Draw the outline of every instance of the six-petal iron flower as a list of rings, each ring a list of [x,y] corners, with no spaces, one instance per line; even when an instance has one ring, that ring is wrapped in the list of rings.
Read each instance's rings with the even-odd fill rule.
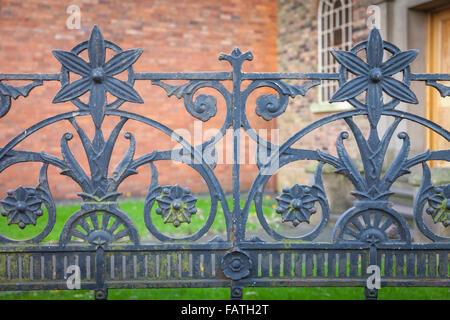
[[[404,102],[417,104],[418,101],[415,95],[406,84],[393,78],[392,76],[408,67],[418,54],[418,50],[409,50],[393,54],[387,61],[383,62],[383,55],[384,51],[383,42],[377,28],[373,28],[370,33],[367,43],[366,51],[367,63],[358,57],[355,53],[339,50],[331,50],[331,52],[338,62],[357,77],[348,81],[339,88],[334,94],[330,100],[330,102],[344,101],[353,98],[366,91],[366,102],[368,110],[368,115],[370,123],[375,127],[379,120],[384,107],[383,103],[382,90],[392,97]]]
[[[63,87],[54,98],[53,103],[68,101],[77,98],[90,90],[89,106],[92,117],[96,127],[99,128],[103,120],[106,104],[106,91],[120,99],[137,103],[143,103],[142,99],[132,86],[126,82],[117,79],[113,77],[127,69],[138,59],[142,52],[142,49],[134,49],[123,51],[117,54],[107,62],[105,64],[105,43],[102,35],[98,27],[94,25],[88,44],[88,49],[89,63],[85,61],[73,53],[54,49],[53,53],[63,66],[70,71],[82,76],[82,78],[71,83]]]

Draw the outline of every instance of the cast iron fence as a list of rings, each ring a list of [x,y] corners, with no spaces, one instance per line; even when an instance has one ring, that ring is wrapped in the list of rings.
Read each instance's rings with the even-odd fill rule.
[[[62,113],[35,124],[15,137],[0,149],[0,171],[22,162],[42,163],[37,187],[20,187],[10,191],[1,202],[8,225],[16,224],[23,229],[39,220],[46,208],[48,220],[42,232],[28,240],[14,240],[0,234],[0,290],[17,290],[68,289],[66,281],[68,265],[80,266],[81,288],[95,290],[95,299],[106,299],[109,288],[231,287],[231,298],[241,299],[244,287],[301,286],[366,286],[366,269],[370,264],[382,267],[381,286],[449,286],[448,262],[450,245],[449,238],[437,233],[424,222],[424,215],[431,215],[433,222],[447,227],[449,223],[450,185],[435,186],[431,182],[428,160],[450,160],[450,150],[428,151],[408,158],[411,140],[406,132],[397,133],[403,145],[383,175],[382,168],[389,142],[401,121],[412,121],[430,129],[449,141],[450,132],[425,118],[395,109],[400,102],[418,103],[416,96],[409,88],[411,81],[424,81],[438,90],[443,98],[449,95],[449,87],[436,81],[450,81],[450,74],[422,74],[410,72],[410,65],[419,52],[415,50],[401,51],[394,45],[382,40],[377,29],[372,29],[367,41],[358,44],[349,51],[333,50],[332,54],[340,65],[339,73],[254,73],[241,71],[242,63],[254,59],[250,52],[242,53],[237,47],[229,54],[221,54],[219,58],[228,62],[233,70],[226,72],[173,73],[136,73],[132,66],[142,53],[140,49],[125,50],[104,39],[98,27],[94,27],[89,40],[79,44],[70,51],[52,51],[63,67],[58,74],[0,74],[0,80],[31,80],[29,85],[15,87],[0,81],[1,98],[0,117],[6,116],[11,107],[11,98],[28,95],[31,89],[48,81],[59,81],[61,86],[52,103],[71,101],[78,109]],[[268,122],[285,112],[290,97],[304,96],[309,89],[326,80],[339,81],[339,87],[329,102],[348,101],[354,109],[327,116],[303,128],[279,146],[265,140],[250,126],[245,110],[247,98],[257,88],[270,87],[278,93],[258,96],[256,114]],[[216,98],[212,95],[196,94],[200,88],[213,88],[226,102],[226,118],[218,134],[200,146],[193,146],[167,126],[141,115],[118,109],[125,102],[144,103],[133,87],[135,81],[148,81],[163,88],[168,95],[183,99],[187,111],[196,119],[207,121],[217,114]],[[318,163],[313,184],[309,186],[296,184],[281,191],[274,209],[282,223],[303,226],[319,210],[321,219],[308,233],[297,236],[285,235],[275,230],[267,220],[262,208],[265,185],[274,173],[273,164],[280,168],[299,160],[314,160]],[[179,238],[162,233],[154,223],[156,218],[180,228],[196,217],[196,200],[187,186],[159,185],[156,161],[172,160],[184,163],[199,173],[208,186],[211,206],[206,223],[195,233]],[[108,167],[116,140],[126,121],[137,121],[177,139],[181,146],[178,150],[155,151],[134,159],[136,140],[131,132],[124,133],[130,147],[112,174],[108,177]],[[143,213],[147,230],[159,241],[142,244],[135,224],[127,213],[121,210],[117,201],[121,193],[117,191],[119,184],[146,164],[152,168],[152,176]],[[57,212],[47,179],[48,166],[54,166],[81,186],[82,207],[66,221],[57,244],[42,243],[55,225]],[[89,163],[90,177],[86,174],[70,150],[69,143],[74,134],[67,132],[61,138],[61,158],[51,154],[15,149],[18,144],[41,129],[60,121],[69,121],[80,138]],[[350,180],[354,187],[355,203],[336,221],[331,242],[312,242],[329,223],[330,210],[322,179],[323,164],[329,164]],[[414,220],[421,233],[432,241],[425,243],[413,243],[406,220],[392,207],[390,186],[401,176],[409,173],[412,166],[422,166],[423,177],[414,205]],[[361,175],[343,143],[349,136],[348,132],[339,133],[336,143],[337,157],[323,151],[294,148],[293,144],[315,129],[341,119],[346,122],[356,141],[364,170]],[[265,161],[257,160],[258,173],[241,208],[239,149],[241,128],[270,156]],[[232,208],[227,202],[225,194],[214,172],[214,147],[231,127],[233,131]],[[251,203],[254,203],[258,220],[272,242],[245,235]],[[209,239],[206,235],[216,218],[220,201],[226,227],[226,237]],[[77,123],[77,117],[91,115],[95,128],[93,141]],[[105,117],[117,118],[117,123],[107,139],[103,137],[102,124]],[[367,139],[353,119],[365,115],[371,127]],[[381,116],[393,119],[380,139],[377,129]],[[377,289],[365,289],[366,298],[377,298]],[[124,82],[113,76],[126,71],[129,79]],[[166,80],[186,80],[182,85],[168,85]],[[105,61],[106,48],[116,53],[109,61]],[[89,102],[85,103],[78,98],[89,91]],[[78,56],[87,49],[89,63]],[[290,85],[288,79],[305,81],[300,85]],[[82,77],[70,82],[70,72]],[[107,102],[107,92],[118,98]],[[232,91],[223,84],[231,80]],[[357,55],[366,52],[364,60]]]

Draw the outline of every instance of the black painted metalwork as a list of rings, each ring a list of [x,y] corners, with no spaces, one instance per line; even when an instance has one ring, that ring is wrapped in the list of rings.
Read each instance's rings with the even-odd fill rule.
[[[48,213],[48,222],[43,231],[29,240],[15,240],[0,234],[0,290],[67,289],[65,274],[68,265],[75,264],[81,268],[81,288],[95,290],[96,299],[107,299],[108,289],[121,288],[184,287],[230,287],[232,299],[241,299],[244,287],[259,286],[365,286],[367,265],[382,265],[382,286],[448,286],[450,282],[448,267],[450,238],[436,234],[424,223],[424,215],[430,214],[434,222],[448,228],[450,221],[450,185],[433,186],[427,160],[450,160],[450,150],[429,151],[409,157],[410,139],[406,131],[396,134],[403,144],[397,156],[383,174],[382,169],[388,146],[400,122],[413,121],[450,140],[450,132],[425,118],[395,109],[400,102],[419,103],[410,86],[411,81],[422,81],[438,90],[443,97],[449,97],[449,87],[437,81],[450,81],[450,74],[417,74],[412,72],[409,65],[419,53],[415,50],[400,51],[396,46],[382,40],[377,29],[371,30],[368,40],[357,45],[348,52],[337,50],[331,52],[341,66],[339,73],[252,73],[242,71],[242,64],[254,56],[249,52],[243,53],[238,49],[218,57],[231,65],[231,72],[169,73],[138,73],[132,67],[142,53],[140,49],[125,50],[104,39],[98,27],[94,27],[89,40],[78,45],[70,51],[52,51],[63,67],[59,74],[0,74],[0,80],[31,80],[29,85],[17,87],[0,82],[0,118],[11,110],[11,98],[26,97],[33,88],[47,81],[59,81],[62,86],[52,102],[71,101],[77,109],[51,117],[28,128],[0,149],[0,172],[13,165],[24,162],[42,162],[38,187],[20,187],[9,192],[1,202],[8,224],[18,224],[23,230],[42,216],[44,205]],[[278,94],[260,95],[256,101],[256,114],[268,121],[281,115],[287,108],[289,99],[302,95],[325,80],[339,81],[339,88],[329,101],[348,101],[355,109],[327,116],[303,128],[279,146],[265,140],[251,127],[246,114],[247,99],[258,87],[272,88]],[[187,111],[195,118],[205,122],[217,115],[217,100],[213,95],[196,94],[201,88],[212,88],[223,97],[226,104],[225,120],[217,135],[200,146],[193,146],[167,126],[141,115],[119,109],[124,102],[145,103],[133,86],[135,81],[148,81],[164,89],[168,95],[183,99]],[[313,185],[294,185],[281,191],[274,209],[282,222],[296,226],[308,223],[320,207],[321,220],[309,233],[299,236],[283,235],[272,228],[262,211],[264,189],[269,179],[276,171],[271,167],[275,159],[279,169],[294,161],[313,160],[318,162]],[[176,239],[159,231],[153,220],[162,219],[180,229],[195,217],[197,200],[186,186],[159,184],[155,163],[162,160],[180,161],[196,170],[207,184],[212,206],[205,224],[194,234]],[[108,172],[112,151],[119,135],[127,121],[137,121],[175,138],[183,147],[178,150],[154,151],[135,159],[136,139],[131,131],[123,134],[129,141],[128,150],[110,176]],[[152,176],[143,211],[146,228],[160,243],[141,243],[135,223],[119,206],[119,185],[145,164],[151,167]],[[41,242],[55,226],[57,212],[47,179],[48,166],[54,166],[80,186],[81,208],[65,222],[58,244],[49,245]],[[90,176],[84,171],[70,150],[73,133],[67,132],[61,138],[61,159],[54,155],[16,149],[19,143],[42,128],[63,120],[69,121],[81,140],[90,168]],[[330,210],[322,179],[322,169],[327,163],[350,180],[354,187],[355,204],[340,216],[334,228],[332,242],[312,242],[328,225]],[[408,225],[389,200],[393,193],[390,188],[398,178],[409,173],[412,166],[423,166],[423,180],[414,205],[414,219],[420,231],[432,241],[428,243],[413,243]],[[343,141],[351,137],[348,132],[340,133],[336,141],[337,157],[323,151],[293,148],[293,144],[320,127],[341,119],[346,122],[359,148],[364,174],[360,173],[347,151]],[[239,149],[241,128],[270,154],[269,159],[257,161],[259,172],[241,208]],[[233,131],[233,197],[230,209],[223,189],[214,173],[215,159],[206,156],[223,137],[230,127]],[[266,241],[245,235],[250,206],[253,202],[262,227],[274,241]],[[204,239],[216,218],[220,203],[225,220],[227,238]],[[91,115],[95,134],[92,141],[77,123],[78,117]],[[366,139],[353,119],[359,115],[367,116],[371,131]],[[117,124],[105,140],[101,126],[105,117],[117,118]],[[393,118],[392,123],[381,138],[378,132],[380,117]],[[376,298],[378,291],[366,289],[366,298]],[[166,80],[186,80],[182,85],[168,85]],[[123,82],[114,76],[124,71],[129,79]],[[116,53],[108,62],[105,58],[106,48]],[[288,79],[304,80],[302,85],[287,84]],[[89,92],[89,103],[83,103],[79,97]],[[79,74],[81,78],[70,82],[69,73]],[[87,49],[89,63],[78,56]],[[357,55],[360,51],[366,52],[366,62]],[[117,98],[107,102],[106,92]],[[232,81],[231,91],[223,84]],[[390,57],[383,62],[385,51]],[[243,81],[250,82],[242,89]],[[155,216],[151,210],[156,204]]]

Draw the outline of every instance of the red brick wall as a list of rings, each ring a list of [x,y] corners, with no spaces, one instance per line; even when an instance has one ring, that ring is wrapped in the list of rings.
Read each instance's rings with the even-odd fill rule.
[[[59,73],[61,65],[50,52],[54,49],[70,50],[79,43],[88,39],[94,23],[99,26],[105,39],[114,42],[123,49],[142,48],[144,52],[134,66],[136,72],[226,71],[231,69],[228,64],[217,59],[220,52],[229,53],[236,45],[244,52],[250,49],[256,58],[243,66],[246,71],[277,72],[277,2],[272,0],[213,0],[207,1],[195,0],[131,1],[109,0],[88,1],[34,0],[1,0],[0,5],[0,73]],[[0,122],[0,145],[4,145],[20,132],[35,123],[55,114],[77,109],[70,103],[52,104],[51,101],[60,88],[60,82],[45,82],[43,86],[35,88],[27,99],[21,97],[13,101],[12,109]],[[168,98],[161,88],[151,85],[149,81],[136,81],[135,88],[146,102],[142,105],[126,103],[120,109],[141,114],[161,122],[173,129],[184,128],[192,132],[194,120],[185,110],[183,101],[174,97]],[[46,152],[61,158],[60,139],[65,132],[75,132],[67,122],[60,122],[36,133],[20,144],[17,149]],[[151,151],[171,149],[176,143],[153,129],[129,120],[122,132],[131,131],[137,139],[136,158]],[[191,168],[168,161],[158,163],[160,183],[188,186],[195,191],[206,191],[205,184]],[[0,177],[0,195],[19,185],[36,186],[40,164],[18,164],[3,171]],[[53,168],[49,170],[51,188],[55,198],[76,198],[79,187],[67,177],[59,175],[59,171]],[[142,195],[146,193],[150,179],[150,169],[146,166],[139,169],[140,174],[128,178],[118,190],[130,195]],[[81,30],[71,30],[66,27],[67,14],[66,8],[73,4],[81,8]],[[203,90],[198,93],[213,93],[218,99],[218,113],[213,119],[203,124],[204,128],[219,128],[224,120],[224,101],[213,91]],[[79,140],[76,135],[69,143],[72,152],[89,174],[87,162]],[[215,172],[227,191],[231,189],[231,165],[219,165]],[[110,164],[112,171],[128,147],[128,140],[120,136]],[[257,128],[271,128],[275,123],[267,123],[254,114],[255,97],[249,101],[249,120]],[[254,165],[245,165],[242,169],[242,189],[248,189],[257,172]],[[104,136],[108,136],[117,119],[111,118],[104,121]],[[78,122],[87,129],[92,139],[92,122],[88,116]],[[16,85],[29,82],[13,82]]]

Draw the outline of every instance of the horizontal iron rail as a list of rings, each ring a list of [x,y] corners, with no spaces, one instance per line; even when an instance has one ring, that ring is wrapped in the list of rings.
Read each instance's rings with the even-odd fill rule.
[[[232,72],[222,72],[218,71],[216,72],[136,72],[134,76],[136,80],[225,80],[232,80],[233,78]],[[242,72],[242,80],[279,80],[284,79],[307,80],[339,80],[339,73],[292,73],[284,72],[280,73],[274,72],[266,72],[262,73],[254,72]],[[26,73],[16,74],[0,73],[0,80],[30,80],[53,81],[61,81],[61,73],[45,74]],[[424,81],[430,80],[439,81],[450,81],[450,74],[437,74],[411,73],[411,80]]]

